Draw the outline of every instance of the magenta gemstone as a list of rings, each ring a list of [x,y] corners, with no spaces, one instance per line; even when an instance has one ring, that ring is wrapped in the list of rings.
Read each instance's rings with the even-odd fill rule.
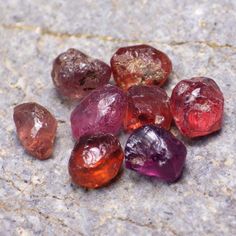
[[[184,165],[186,157],[187,151],[185,145],[180,141],[174,137],[171,133],[164,129],[153,125],[147,125],[142,127],[135,130],[128,139],[126,144],[125,151],[125,160],[126,168],[136,171],[144,175],[158,177],[158,178],[168,182],[173,182],[178,179],[182,172]]]
[[[93,91],[81,101],[71,114],[71,125],[73,137],[77,140],[84,135],[102,133],[109,133],[116,134],[120,129],[122,125],[125,110],[127,103],[127,98],[125,93],[121,89],[116,86],[110,85],[106,85]]]

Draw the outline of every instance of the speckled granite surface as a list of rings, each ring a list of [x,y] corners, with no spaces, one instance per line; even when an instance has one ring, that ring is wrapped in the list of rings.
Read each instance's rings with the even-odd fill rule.
[[[92,0],[51,1],[41,0],[0,0],[0,124],[0,235],[30,235],[163,235],[167,236],[208,235],[236,235],[236,107],[235,103],[236,89],[236,2],[232,0],[180,1],[168,0],[164,1]],[[201,75],[213,77],[225,94],[225,117],[222,132],[204,138],[191,141],[182,138],[176,129],[172,131],[185,142],[188,148],[187,164],[182,178],[178,183],[169,185],[136,174],[125,169],[116,182],[105,188],[94,191],[86,191],[71,185],[67,170],[67,163],[73,144],[70,131],[69,116],[74,105],[60,99],[54,89],[50,78],[51,62],[56,55],[70,47],[75,47],[93,56],[108,61],[113,53],[119,46],[146,42],[166,52],[173,61],[174,70],[166,87],[169,93],[179,80]],[[54,113],[59,122],[57,139],[53,158],[45,162],[37,161],[26,154],[16,138],[12,115],[13,106],[24,101],[36,101],[45,106]],[[120,137],[124,145],[126,136]]]

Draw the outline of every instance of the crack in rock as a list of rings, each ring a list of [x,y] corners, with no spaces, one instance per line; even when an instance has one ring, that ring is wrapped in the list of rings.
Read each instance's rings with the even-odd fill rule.
[[[12,180],[8,179],[7,179],[0,177],[0,180],[4,181],[10,184],[13,188],[22,193],[23,193],[23,190],[16,186],[15,184]]]
[[[143,224],[140,223],[132,220],[133,219],[118,217],[113,219],[119,220],[125,222],[129,222],[127,223],[133,224],[139,227],[143,227],[148,228],[154,230],[158,230],[158,228],[153,225],[152,222]],[[174,235],[177,236],[179,236],[179,234],[172,228],[167,224],[162,222],[161,220],[161,225],[159,229],[159,231],[161,227],[162,230],[160,230],[166,233],[168,231]]]
[[[236,46],[229,44],[221,44],[217,42],[211,41],[198,40],[194,41],[175,41],[163,42],[144,40],[132,39],[128,39],[116,38],[112,36],[107,35],[89,34],[79,33],[57,32],[46,28],[42,28],[38,26],[27,25],[19,24],[1,24],[0,27],[1,27],[8,30],[12,30],[25,31],[34,32],[39,34],[42,36],[50,36],[61,39],[67,39],[72,37],[80,39],[97,39],[101,41],[107,42],[120,43],[135,43],[139,44],[156,43],[166,45],[174,46],[178,46],[192,44],[198,44],[207,46],[214,49],[227,48],[231,49],[235,51],[236,51]]]
[[[74,234],[72,235],[77,235],[84,236],[84,234],[83,233],[79,231],[75,231],[61,219],[56,217],[51,216],[44,213],[38,209],[37,208],[33,209],[31,208],[27,208],[24,206],[20,206],[20,207],[15,209],[11,206],[7,206],[5,203],[0,201],[0,211],[1,209],[8,212],[14,212],[19,214],[23,214],[23,211],[30,212],[33,214],[36,214],[43,218],[47,221],[53,223],[51,224],[55,224],[60,227],[65,228],[66,228],[67,233],[70,232]]]

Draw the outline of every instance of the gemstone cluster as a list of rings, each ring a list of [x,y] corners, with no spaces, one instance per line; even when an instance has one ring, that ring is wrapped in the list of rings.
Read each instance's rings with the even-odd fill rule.
[[[111,67],[102,61],[90,57],[77,49],[70,49],[56,57],[54,61],[51,76],[56,89],[65,98],[72,100],[81,100],[72,112],[70,117],[72,134],[75,142],[69,161],[68,168],[72,181],[79,186],[92,189],[101,187],[106,185],[117,176],[120,171],[124,158],[126,168],[137,172],[142,175],[150,176],[168,182],[173,182],[179,179],[183,171],[187,154],[187,150],[184,144],[169,131],[173,119],[181,134],[189,138],[204,136],[221,129],[224,110],[224,97],[215,81],[205,77],[196,77],[189,80],[182,80],[174,87],[170,99],[164,89],[160,88],[166,81],[172,70],[172,62],[166,54],[148,45],[136,45],[120,48],[116,51],[110,61]],[[53,115],[44,107],[36,103],[24,103],[15,107],[13,116],[17,132],[18,138],[28,153],[40,160],[48,159],[52,155],[57,126],[57,122]],[[122,130],[131,133],[126,143],[124,153],[117,137]],[[112,73],[115,81],[115,85],[108,84]]]

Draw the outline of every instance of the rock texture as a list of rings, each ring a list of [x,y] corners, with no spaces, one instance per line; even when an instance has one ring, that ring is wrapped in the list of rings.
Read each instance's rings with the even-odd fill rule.
[[[164,1],[132,0],[108,1],[70,0],[32,1],[9,0],[0,2],[0,135],[0,235],[111,235],[164,235],[169,236],[202,235],[206,236],[236,235],[236,142],[235,138],[236,128],[235,116],[236,112],[235,98],[236,94],[236,44],[235,40],[236,4],[235,0],[181,1],[168,0]],[[198,76],[213,77],[225,95],[225,115],[221,132],[193,141],[185,140],[175,128],[171,130],[187,145],[188,153],[184,174],[178,183],[169,185],[141,176],[131,171],[124,171],[115,183],[99,190],[86,191],[71,184],[67,169],[68,160],[74,144],[71,135],[69,116],[75,106],[59,98],[51,81],[50,74],[53,59],[60,53],[72,47],[80,49],[91,55],[108,63],[112,55],[119,47],[141,43],[149,44],[167,53],[173,64],[173,72],[166,87],[169,96],[172,89],[180,80]],[[48,107],[59,122],[53,158],[43,162],[35,160],[26,154],[20,146],[12,119],[13,108],[16,104],[35,101]],[[123,135],[120,140],[123,146],[127,137]]]

